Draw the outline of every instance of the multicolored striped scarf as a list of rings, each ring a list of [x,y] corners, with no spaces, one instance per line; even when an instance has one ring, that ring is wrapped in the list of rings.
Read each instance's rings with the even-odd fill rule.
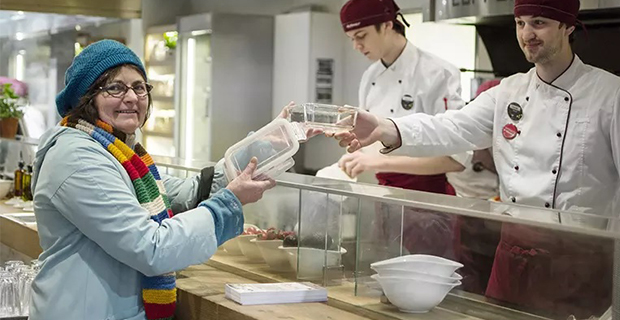
[[[151,157],[140,144],[136,144],[133,150],[117,137],[124,137],[125,134],[114,129],[108,124],[98,120],[95,125],[81,119],[75,122],[67,117],[60,122],[62,126],[71,127],[86,132],[97,141],[117,159],[125,169],[132,181],[139,204],[148,211],[151,219],[160,224],[163,220],[173,216],[163,183],[156,167]],[[176,305],[176,281],[174,272],[162,275],[151,277],[144,276],[142,280],[142,296],[146,315],[148,320],[163,319],[173,319]]]

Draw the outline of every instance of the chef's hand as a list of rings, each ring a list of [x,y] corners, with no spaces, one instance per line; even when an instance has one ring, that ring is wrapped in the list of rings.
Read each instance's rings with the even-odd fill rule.
[[[237,196],[242,205],[253,203],[261,199],[265,191],[274,187],[276,183],[273,179],[257,180],[253,180],[252,176],[256,169],[258,161],[256,157],[253,157],[243,172],[236,178],[228,184],[227,189]]]
[[[284,107],[280,113],[276,118],[277,119],[288,119],[289,111],[294,105],[295,107],[295,102],[291,101]],[[304,142],[313,137],[324,133],[324,131],[320,129],[308,128],[306,130],[306,135],[307,139],[302,142]]]
[[[378,117],[362,109],[359,109],[354,129],[349,132],[343,132],[335,134],[334,137],[338,140],[341,147],[348,147],[347,152],[354,152],[377,141],[380,141],[389,146],[400,145],[400,138],[398,132],[394,123],[388,119]],[[352,121],[349,119],[344,119],[346,125],[346,121]]]
[[[354,178],[360,174],[368,170],[376,170],[380,167],[381,163],[386,156],[381,155],[369,154],[358,151],[352,153],[343,155],[338,162],[339,167],[352,178]]]

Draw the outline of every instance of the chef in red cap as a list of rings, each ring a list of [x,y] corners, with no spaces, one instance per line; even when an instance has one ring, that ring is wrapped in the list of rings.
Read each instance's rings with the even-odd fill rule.
[[[444,60],[417,48],[405,38],[405,28],[407,23],[399,12],[399,6],[392,0],[350,0],[342,7],[340,15],[343,29],[352,42],[355,49],[374,62],[363,74],[359,89],[359,107],[381,117],[396,116],[404,116],[420,112],[431,114],[441,113],[448,109],[457,109],[465,105],[460,96],[460,74],[458,69]],[[454,195],[454,189],[447,181],[445,173],[462,171],[464,167],[462,163],[467,161],[466,155],[458,158],[440,157],[430,159],[412,159],[405,164],[414,167],[413,174],[399,173],[378,168],[376,177],[380,184],[390,186],[429,192]],[[402,242],[406,249],[414,252],[440,255],[450,258],[456,258],[454,250],[457,239],[455,219],[431,213],[418,213],[412,222],[408,217],[404,223],[406,236]],[[352,155],[345,155],[338,163],[350,176],[355,176],[363,171],[365,165],[369,166],[373,155],[379,155],[378,149],[373,146]],[[378,219],[375,223],[376,229],[384,230],[377,237],[384,238],[400,230],[400,221],[401,208],[381,207]],[[400,244],[400,238],[394,240]],[[391,215],[395,218],[392,224]]]
[[[352,42],[355,49],[374,62],[363,74],[359,89],[359,107],[381,117],[399,117],[421,112],[432,115],[444,112],[448,109],[459,109],[465,104],[460,97],[460,72],[456,67],[441,59],[414,46],[405,36],[405,27],[407,23],[399,12],[400,8],[393,0],[350,0],[341,9],[340,16],[343,29]],[[435,166],[440,164],[447,169],[424,172],[424,175],[413,175],[383,172],[376,174],[380,184],[416,190],[446,194],[454,194],[453,190],[447,183],[445,172],[464,170],[463,166],[457,161],[449,157],[434,160]],[[354,175],[361,172],[354,173],[352,169],[354,158],[362,154],[358,154],[341,159],[342,167]]]
[[[508,206],[507,214],[539,223],[601,229],[607,226],[604,216],[618,217],[612,208],[617,205],[620,180],[620,77],[586,64],[571,49],[570,38],[575,29],[580,4],[578,0],[515,0],[514,15],[518,42],[527,60],[535,65],[529,72],[513,75],[479,96],[465,108],[433,116],[421,113],[400,118],[387,118],[360,111],[354,131],[335,135],[342,145],[353,151],[379,140],[387,147],[382,152],[403,153],[410,156],[438,156],[493,146],[494,160],[500,180],[500,194],[503,202],[530,206]],[[520,225],[504,224],[486,295],[534,310],[545,310],[553,313],[555,319],[574,314],[578,319],[601,315],[611,304],[612,285],[611,270],[612,243],[589,237]],[[586,213],[591,215],[571,214],[566,212]]]

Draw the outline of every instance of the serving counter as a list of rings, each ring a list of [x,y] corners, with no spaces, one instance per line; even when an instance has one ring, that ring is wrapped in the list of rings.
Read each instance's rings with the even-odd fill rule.
[[[612,253],[620,238],[616,229],[620,225],[615,217],[544,209],[473,200],[377,186],[345,182],[286,173],[279,178],[277,187],[267,192],[261,201],[243,208],[246,222],[262,229],[272,228],[295,232],[298,239],[296,262],[289,271],[276,271],[264,263],[251,262],[246,256],[234,254],[223,247],[205,264],[190,267],[178,273],[178,319],[365,319],[384,320],[409,319],[432,320],[500,320],[567,319],[551,309],[530,308],[526,305],[517,305],[485,297],[480,284],[475,281],[452,290],[439,306],[424,314],[410,314],[401,312],[383,298],[372,282],[370,264],[385,259],[417,252],[409,233],[439,230],[438,234],[425,234],[424,238],[437,245],[420,251],[442,249],[434,254],[458,260],[466,265],[462,274],[465,279],[486,280],[479,274],[470,274],[468,269],[482,270],[461,259],[463,247],[474,253],[474,262],[491,261],[496,244],[492,241],[504,224],[543,230],[551,238],[559,237],[563,242],[575,239],[585,240],[600,246],[600,255],[607,255],[614,268],[618,268],[618,259]],[[312,281],[328,288],[328,303],[242,306],[224,298],[224,283],[281,282],[287,281]],[[28,258],[35,258],[41,253],[35,225],[10,214],[17,212],[15,208],[0,204],[0,240],[3,250],[11,250]],[[156,157],[161,172],[185,178],[196,173],[204,165]],[[600,277],[608,282],[614,293],[618,295],[618,281],[610,274],[601,273]],[[608,311],[592,315],[611,320],[611,296]],[[322,252],[308,260],[307,246]],[[426,228],[407,229],[421,220]],[[314,272],[308,261],[318,262],[318,273]],[[455,245],[444,245],[453,243],[457,234],[461,242]],[[320,239],[319,244],[307,242],[309,238]],[[448,226],[447,232],[436,225]],[[342,253],[332,259],[332,252]]]

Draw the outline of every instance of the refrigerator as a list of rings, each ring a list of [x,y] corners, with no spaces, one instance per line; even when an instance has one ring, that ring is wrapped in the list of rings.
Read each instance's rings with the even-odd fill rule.
[[[274,18],[269,16],[263,16],[215,13],[206,13],[177,18],[178,42],[176,52],[175,107],[176,117],[174,123],[174,141],[176,148],[176,156],[188,160],[219,161],[229,147],[246,137],[252,131],[256,131],[272,120],[272,91]]]
[[[145,66],[150,84],[154,86],[151,92],[152,108],[150,116],[141,131],[144,146],[152,154],[172,157],[176,155],[176,150],[174,142],[174,128],[176,117],[174,88],[176,68],[176,41],[177,33],[175,25],[164,25],[149,28],[146,33],[145,46]]]

